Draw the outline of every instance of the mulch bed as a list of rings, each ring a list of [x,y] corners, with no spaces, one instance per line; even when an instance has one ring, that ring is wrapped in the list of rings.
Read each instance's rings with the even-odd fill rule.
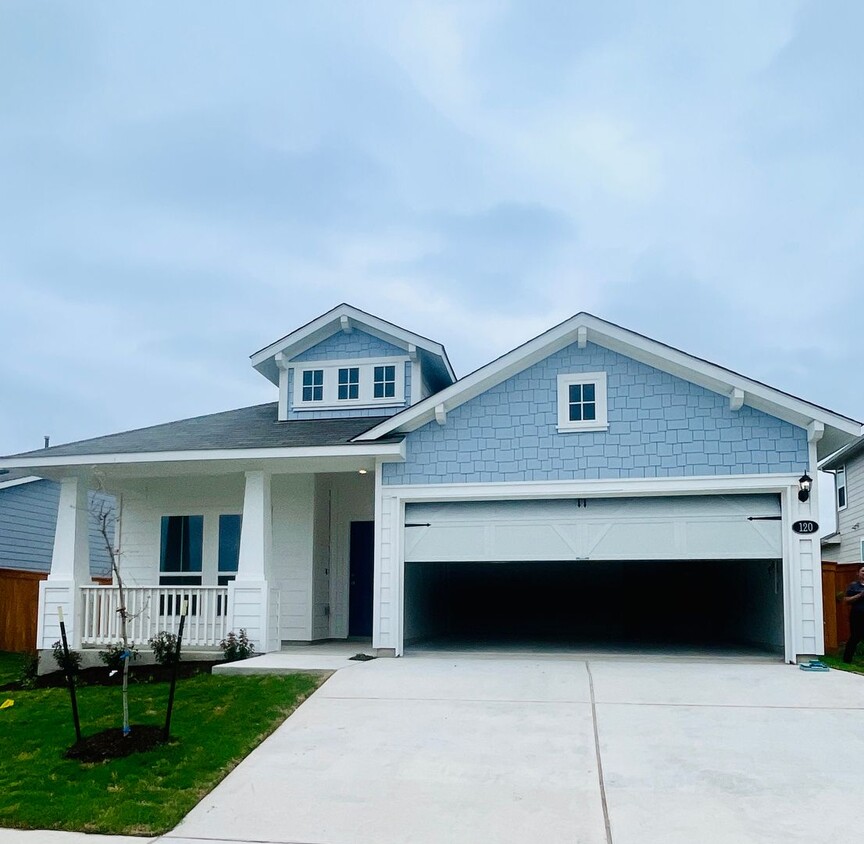
[[[76,673],[77,685],[122,686],[122,672],[118,671],[110,677],[110,671],[105,665],[80,670]],[[137,665],[133,662],[129,669],[130,682],[167,682],[171,679],[172,667],[155,664],[151,665]],[[200,673],[210,673],[213,666],[225,660],[206,661],[202,660],[180,661],[178,669],[178,678],[185,679]],[[35,680],[34,688],[57,688],[66,686],[65,674],[60,670],[38,676]],[[0,692],[17,691],[22,689],[20,681],[0,686]]]
[[[70,747],[65,754],[66,758],[74,759],[84,762],[94,763],[128,756],[132,754],[151,750],[164,742],[163,735],[163,728],[150,725],[132,725],[130,733],[124,736],[122,728],[111,728],[83,738]]]

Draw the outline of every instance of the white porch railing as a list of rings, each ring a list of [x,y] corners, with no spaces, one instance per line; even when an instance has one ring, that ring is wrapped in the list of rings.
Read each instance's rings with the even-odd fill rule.
[[[130,641],[137,646],[146,645],[150,637],[163,630],[177,634],[179,627],[183,602],[188,600],[188,612],[184,632],[183,647],[216,647],[228,631],[228,587],[181,586],[173,587],[155,586],[151,587],[124,587],[127,609],[127,630]],[[82,586],[82,645],[103,645],[120,642],[119,590],[116,586]]]

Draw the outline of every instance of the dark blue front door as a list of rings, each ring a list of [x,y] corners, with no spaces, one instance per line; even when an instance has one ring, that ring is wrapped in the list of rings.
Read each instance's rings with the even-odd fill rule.
[[[350,549],[349,630],[349,636],[368,637],[372,635],[374,554],[374,522],[370,521],[351,522]]]

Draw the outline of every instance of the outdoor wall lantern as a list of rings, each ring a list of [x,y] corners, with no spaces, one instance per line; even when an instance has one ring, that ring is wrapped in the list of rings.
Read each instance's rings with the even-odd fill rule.
[[[810,494],[812,479],[805,472],[799,479],[799,488],[798,495],[799,501],[804,502],[808,501]]]

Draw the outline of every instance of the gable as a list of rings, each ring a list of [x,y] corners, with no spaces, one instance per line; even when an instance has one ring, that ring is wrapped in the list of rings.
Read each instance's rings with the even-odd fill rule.
[[[340,331],[290,359],[297,362],[361,359],[399,355],[403,356],[407,354],[406,350],[361,330],[356,329],[348,333]]]
[[[809,465],[807,430],[747,405],[732,411],[728,397],[599,345],[572,343],[447,412],[444,426],[432,421],[406,435],[406,462],[383,465],[384,484],[412,484],[671,477],[800,472]],[[608,427],[603,430],[559,431],[558,390],[559,375],[606,373]]]

